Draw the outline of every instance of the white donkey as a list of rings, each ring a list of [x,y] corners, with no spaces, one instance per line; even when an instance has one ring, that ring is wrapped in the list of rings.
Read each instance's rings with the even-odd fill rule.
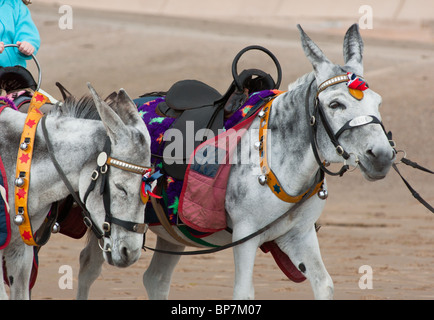
[[[111,107],[101,100],[95,91],[89,85],[94,102],[82,100],[78,103],[69,101],[60,109],[54,110],[42,119],[36,130],[30,180],[28,175],[24,177],[25,183],[29,183],[27,208],[32,230],[37,231],[46,217],[52,203],[65,198],[68,194],[78,192],[77,200],[86,204],[86,219],[100,238],[100,244],[104,249],[104,255],[107,261],[116,266],[127,267],[140,258],[144,228],[143,211],[145,207],[139,191],[142,183],[142,176],[139,171],[143,171],[150,167],[150,138],[146,126],[141,119],[134,104],[123,89],[116,96],[116,103]],[[10,242],[0,253],[0,262],[4,259],[6,270],[0,269],[0,298],[7,298],[3,280],[3,271],[7,272],[7,277],[10,287],[10,295],[12,299],[29,299],[29,282],[33,259],[33,246],[23,243],[18,226],[24,218],[10,218],[11,230]],[[16,179],[16,167],[18,147],[25,149],[25,142],[20,140],[27,115],[7,107],[2,112],[0,118],[0,152],[7,175],[11,215],[14,216],[15,188],[19,184]],[[95,109],[95,105],[101,120],[95,120],[80,118],[80,113],[88,113],[88,105]],[[121,164],[129,163],[134,170],[120,170],[124,167],[114,168],[109,159],[118,159]],[[105,180],[105,190],[99,188]],[[61,168],[56,168],[54,162]],[[95,191],[88,187],[93,186]]]
[[[347,31],[344,41],[344,52],[345,66],[333,64],[300,27],[302,46],[307,57],[312,64],[314,71],[303,76],[289,86],[289,90],[275,98],[268,113],[262,113],[253,122],[249,130],[256,132],[267,122],[268,134],[272,139],[266,146],[266,152],[274,158],[270,166],[285,193],[294,196],[302,195],[318,183],[318,176],[321,172],[332,173],[323,165],[325,159],[331,163],[344,163],[340,175],[350,166],[359,167],[365,178],[370,181],[385,178],[395,158],[395,153],[384,131],[379,110],[382,98],[367,86],[361,77],[363,73],[362,57],[363,43],[356,24]],[[322,261],[314,225],[324,208],[325,201],[315,194],[296,204],[280,200],[267,183],[269,170],[261,171],[259,164],[261,159],[251,135],[247,134],[240,140],[241,147],[236,159],[252,159],[253,164],[232,164],[225,201],[228,225],[234,231],[220,231],[204,239],[208,242],[220,245],[239,240],[268,225],[289,211],[285,217],[260,234],[234,247],[235,275],[233,299],[254,299],[252,279],[255,256],[258,248],[265,242],[274,241],[310,282],[316,299],[331,299],[333,295],[333,283]],[[172,274],[180,256],[156,251],[142,279],[150,299],[168,299]],[[90,285],[99,275],[103,258],[95,253],[97,247],[95,241],[91,242],[82,252],[78,295],[79,299],[87,298]],[[174,240],[162,227],[150,227],[158,235],[156,249],[177,252],[183,251],[186,245]]]

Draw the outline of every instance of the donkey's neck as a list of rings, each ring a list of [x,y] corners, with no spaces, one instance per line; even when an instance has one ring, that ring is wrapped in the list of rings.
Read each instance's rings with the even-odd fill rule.
[[[80,174],[85,169],[92,171],[92,165],[96,166],[96,157],[103,148],[106,137],[106,132],[101,121],[81,119],[66,117],[47,116],[46,123],[49,138],[52,144],[56,158],[74,189],[78,190]],[[28,209],[30,214],[37,213],[49,207],[51,203],[65,198],[69,193],[53,164],[48,154],[47,145],[42,133],[41,123],[39,124],[36,133],[30,177]],[[5,132],[10,145],[0,143],[3,160],[8,178],[10,204],[14,204],[14,182],[18,148],[20,141],[21,133],[26,115],[10,110],[3,111],[0,132]]]
[[[59,164],[75,191],[78,191],[80,177],[83,171],[89,171],[89,183],[91,171],[96,167],[96,161],[97,155],[103,150],[107,135],[101,121],[81,119],[56,117],[48,117],[46,123],[49,139],[52,145],[54,155]],[[34,159],[32,165],[32,171],[35,177],[30,186],[30,191],[38,192],[42,203],[48,204],[64,198],[70,193],[61,179],[48,153],[47,144],[42,134],[40,127],[37,132],[39,141],[43,141],[40,147],[40,152],[34,155]],[[49,171],[49,175],[43,173]]]
[[[295,195],[306,189],[312,184],[318,169],[310,144],[308,121],[306,114],[306,101],[311,101],[311,97],[306,98],[307,94],[312,95],[312,89],[309,94],[308,89],[315,76],[311,73],[305,75],[289,86],[289,91],[281,95],[273,103],[268,127],[271,131],[269,145],[270,151],[268,156],[271,169],[274,171],[286,191],[290,194]]]

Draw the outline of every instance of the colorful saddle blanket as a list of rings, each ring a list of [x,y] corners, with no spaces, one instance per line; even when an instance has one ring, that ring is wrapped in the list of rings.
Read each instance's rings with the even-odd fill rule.
[[[165,97],[150,97],[148,101],[141,104],[138,108],[139,113],[146,124],[151,138],[151,151],[153,155],[157,155],[159,157],[152,157],[151,161],[156,168],[162,168],[162,159],[164,147],[164,134],[169,129],[176,119],[168,117],[162,117],[156,113],[156,108],[160,102],[164,101]],[[175,179],[165,173],[163,178],[165,183],[162,193],[164,208],[169,221],[173,225],[182,224],[187,223],[179,217],[179,203],[184,181]],[[226,131],[232,128],[243,120],[250,110],[263,103],[264,99],[275,94],[279,91],[273,90],[267,90],[252,94],[243,106],[236,111],[232,116],[225,121],[224,128]],[[203,233],[215,232],[224,228],[222,221],[225,221],[225,217],[217,217],[213,214],[214,210],[209,210],[210,215],[206,216],[203,221],[209,221],[209,226],[204,226],[198,230],[195,226],[191,231],[199,237],[203,237]],[[147,203],[145,214],[145,221],[151,225],[155,225],[159,223],[151,203]],[[193,168],[198,172],[211,169],[206,163],[202,166],[195,164]],[[201,196],[209,201],[209,194],[202,193]],[[216,219],[220,221],[216,227],[215,223]],[[221,213],[221,203],[218,211]],[[212,170],[217,170],[215,166]],[[220,183],[225,186],[224,182]]]

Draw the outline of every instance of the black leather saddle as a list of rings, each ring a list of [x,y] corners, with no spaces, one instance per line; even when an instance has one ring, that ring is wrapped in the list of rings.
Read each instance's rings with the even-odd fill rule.
[[[203,129],[211,130],[210,135],[213,137],[220,133],[219,129],[223,128],[225,119],[242,106],[251,93],[263,90],[278,89],[282,77],[280,65],[275,56],[268,50],[259,46],[249,46],[240,51],[235,58],[232,65],[232,73],[234,80],[223,96],[217,90],[200,81],[194,80],[181,80],[172,85],[165,95],[165,101],[160,103],[155,110],[161,116],[176,118],[171,128],[178,130],[183,139],[175,139],[171,141],[166,141],[164,148],[173,143],[171,150],[183,150],[181,157],[177,154],[172,157],[167,155],[163,152],[163,171],[177,180],[183,180],[191,155],[196,147],[207,139],[206,130],[203,135],[197,136],[198,131]],[[238,74],[237,69],[237,64],[241,56],[246,52],[253,49],[263,51],[272,58],[276,66],[278,74],[278,82],[274,81],[270,75],[258,69],[247,69]]]
[[[199,129],[207,129],[211,131],[214,136],[218,134],[218,130],[223,128],[224,112],[220,105],[215,102],[223,97],[218,91],[204,83],[196,80],[182,80],[175,83],[166,94],[165,101],[160,103],[157,107],[157,113],[167,117],[177,118],[170,129],[175,130],[179,130],[179,134],[171,141],[166,141],[165,148],[171,143],[171,150],[182,150],[182,156],[179,154],[169,156],[165,155],[163,162],[163,167],[166,173],[176,179],[183,180],[185,172],[187,168],[190,156],[196,147],[204,141],[203,137],[197,137],[196,135]]]

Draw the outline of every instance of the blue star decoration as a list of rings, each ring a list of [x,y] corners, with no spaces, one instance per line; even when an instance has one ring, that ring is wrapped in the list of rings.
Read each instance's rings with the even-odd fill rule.
[[[275,192],[279,194],[281,191],[281,189],[279,185],[277,184],[276,183],[273,187]]]

